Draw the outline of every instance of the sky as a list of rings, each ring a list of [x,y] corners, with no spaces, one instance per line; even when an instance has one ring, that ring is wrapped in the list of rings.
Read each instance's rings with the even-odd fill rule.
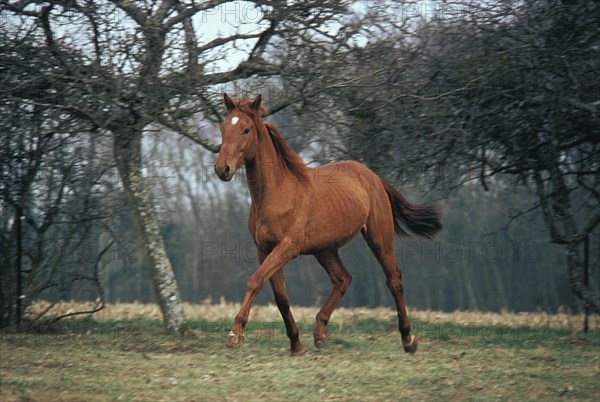
[[[259,32],[266,27],[266,23],[260,24],[265,14],[271,8],[264,6],[257,6],[253,2],[245,1],[233,1],[224,3],[214,8],[196,14],[193,20],[194,28],[200,43],[207,43],[215,38],[229,36],[237,32],[243,34]],[[444,14],[449,14],[457,11],[457,4],[449,4],[436,0],[420,0],[399,2],[395,0],[390,0],[390,11],[397,20],[407,17],[429,18],[435,16],[443,18]],[[236,48],[230,44],[221,47],[215,50],[225,54],[223,59],[211,66],[217,71],[225,71],[235,67],[247,57],[248,51],[252,48],[256,39],[235,41]],[[366,15],[373,2],[358,0],[349,8],[360,18]],[[330,29],[334,30],[340,28],[341,24],[332,24]],[[368,37],[358,43],[365,45],[368,41]],[[467,7],[469,2],[465,1]],[[385,2],[377,1],[381,4]]]

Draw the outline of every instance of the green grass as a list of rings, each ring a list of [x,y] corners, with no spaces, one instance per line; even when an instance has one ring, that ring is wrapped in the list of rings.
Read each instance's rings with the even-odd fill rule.
[[[300,323],[307,354],[299,357],[289,357],[287,340],[282,322],[251,322],[247,328],[245,345],[241,349],[229,350],[223,345],[231,322],[221,321],[190,321],[191,334],[181,340],[165,335],[160,322],[155,320],[70,320],[64,333],[3,333],[0,339],[0,401],[122,401],[286,400],[331,401],[342,400],[381,401],[391,400],[600,400],[600,336],[597,331],[586,336],[565,330],[532,328],[523,326],[461,325],[450,322],[432,323],[413,320],[413,326],[421,340],[418,352],[411,356],[403,352],[395,321],[360,319],[351,324],[331,326],[332,337],[326,347],[319,350],[312,345],[312,323]]]

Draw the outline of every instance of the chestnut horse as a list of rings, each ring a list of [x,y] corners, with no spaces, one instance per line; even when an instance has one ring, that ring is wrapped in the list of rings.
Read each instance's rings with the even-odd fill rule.
[[[228,115],[221,125],[222,145],[214,167],[219,179],[229,181],[240,167],[244,165],[252,201],[248,225],[250,233],[257,247],[260,266],[249,278],[244,299],[226,341],[227,347],[240,347],[244,340],[243,332],[247,322],[253,300],[266,281],[270,281],[276,304],[282,316],[291,345],[291,354],[296,355],[304,353],[304,348],[299,338],[299,331],[291,312],[282,269],[286,263],[300,254],[313,254],[331,278],[332,289],[325,303],[316,316],[314,342],[318,348],[326,342],[326,327],[336,306],[350,285],[351,277],[339,257],[338,249],[349,241],[360,231],[383,269],[396,305],[404,351],[414,353],[417,348],[417,340],[411,331],[404,301],[401,273],[396,264],[394,253],[394,232],[399,235],[413,234],[432,239],[442,227],[436,206],[411,204],[387,182],[365,166],[355,161],[342,161],[315,168],[308,168],[297,153],[293,151],[273,124],[262,119],[266,111],[261,105],[261,94],[253,100],[244,99],[234,100],[224,93],[224,100]]]

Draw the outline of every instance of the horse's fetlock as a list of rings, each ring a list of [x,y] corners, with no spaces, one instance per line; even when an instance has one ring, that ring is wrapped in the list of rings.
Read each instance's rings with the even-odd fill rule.
[[[321,312],[320,312],[316,315],[316,319],[317,323],[323,323],[323,325],[327,325],[329,320],[329,317],[325,314]]]

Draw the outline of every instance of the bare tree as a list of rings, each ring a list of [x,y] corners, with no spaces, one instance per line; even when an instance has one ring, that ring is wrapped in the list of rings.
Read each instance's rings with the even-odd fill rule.
[[[327,94],[333,107],[320,109],[334,125],[334,138],[325,139],[333,152],[362,160],[389,177],[401,181],[412,175],[427,176],[438,190],[449,193],[468,182],[478,182],[485,191],[494,186],[524,185],[536,192],[538,201],[525,210],[514,212],[513,218],[535,210],[541,210],[552,242],[565,245],[571,289],[589,306],[600,312],[600,296],[597,289],[584,283],[580,244],[600,225],[600,144],[599,57],[600,36],[597,26],[600,10],[596,2],[539,0],[526,3],[505,0],[494,2],[440,2],[432,15],[422,15],[421,24],[407,25],[405,30],[382,36],[371,44],[345,53],[348,62],[330,74],[358,76],[353,87],[339,86]]]
[[[108,167],[101,151],[102,143],[85,132],[86,128],[58,111],[51,111],[32,105],[26,107],[11,100],[5,100],[0,107],[1,112],[0,127],[3,133],[0,149],[2,164],[0,190],[0,232],[2,248],[0,263],[0,327],[15,325],[20,326],[21,319],[30,303],[37,297],[45,297],[57,300],[71,292],[83,283],[91,284],[96,289],[90,296],[100,300],[96,308],[101,308],[103,295],[98,277],[98,262],[112,245],[109,233],[104,227],[111,211],[118,211],[110,204],[103,171]],[[11,76],[14,71],[5,68],[7,86],[19,85]],[[103,245],[98,242],[100,237],[105,237]]]
[[[220,0],[191,2],[171,0],[133,2],[124,0],[94,1],[89,0],[53,1],[2,1],[3,25],[10,24],[5,38],[12,44],[25,43],[36,53],[23,55],[21,64],[13,67],[15,76],[14,85],[2,89],[6,96],[24,104],[57,111],[85,125],[87,131],[100,135],[107,133],[112,136],[114,156],[136,231],[140,248],[150,269],[166,328],[173,333],[185,332],[185,321],[176,281],[160,235],[158,218],[142,172],[143,164],[141,146],[145,129],[161,127],[179,133],[212,151],[219,150],[207,140],[199,137],[194,127],[199,116],[219,122],[220,112],[214,101],[220,85],[250,78],[277,76],[288,67],[286,59],[272,57],[276,48],[286,52],[300,64],[303,58],[336,42],[343,42],[353,35],[341,29],[347,2],[329,1],[255,1],[243,3],[244,9],[236,9],[241,3]],[[221,14],[224,23],[230,10],[234,7],[235,31],[206,40],[197,33],[198,25],[205,23],[208,15]],[[245,55],[237,65],[220,68],[218,62],[237,49]],[[13,51],[20,52],[21,48],[13,45]]]

